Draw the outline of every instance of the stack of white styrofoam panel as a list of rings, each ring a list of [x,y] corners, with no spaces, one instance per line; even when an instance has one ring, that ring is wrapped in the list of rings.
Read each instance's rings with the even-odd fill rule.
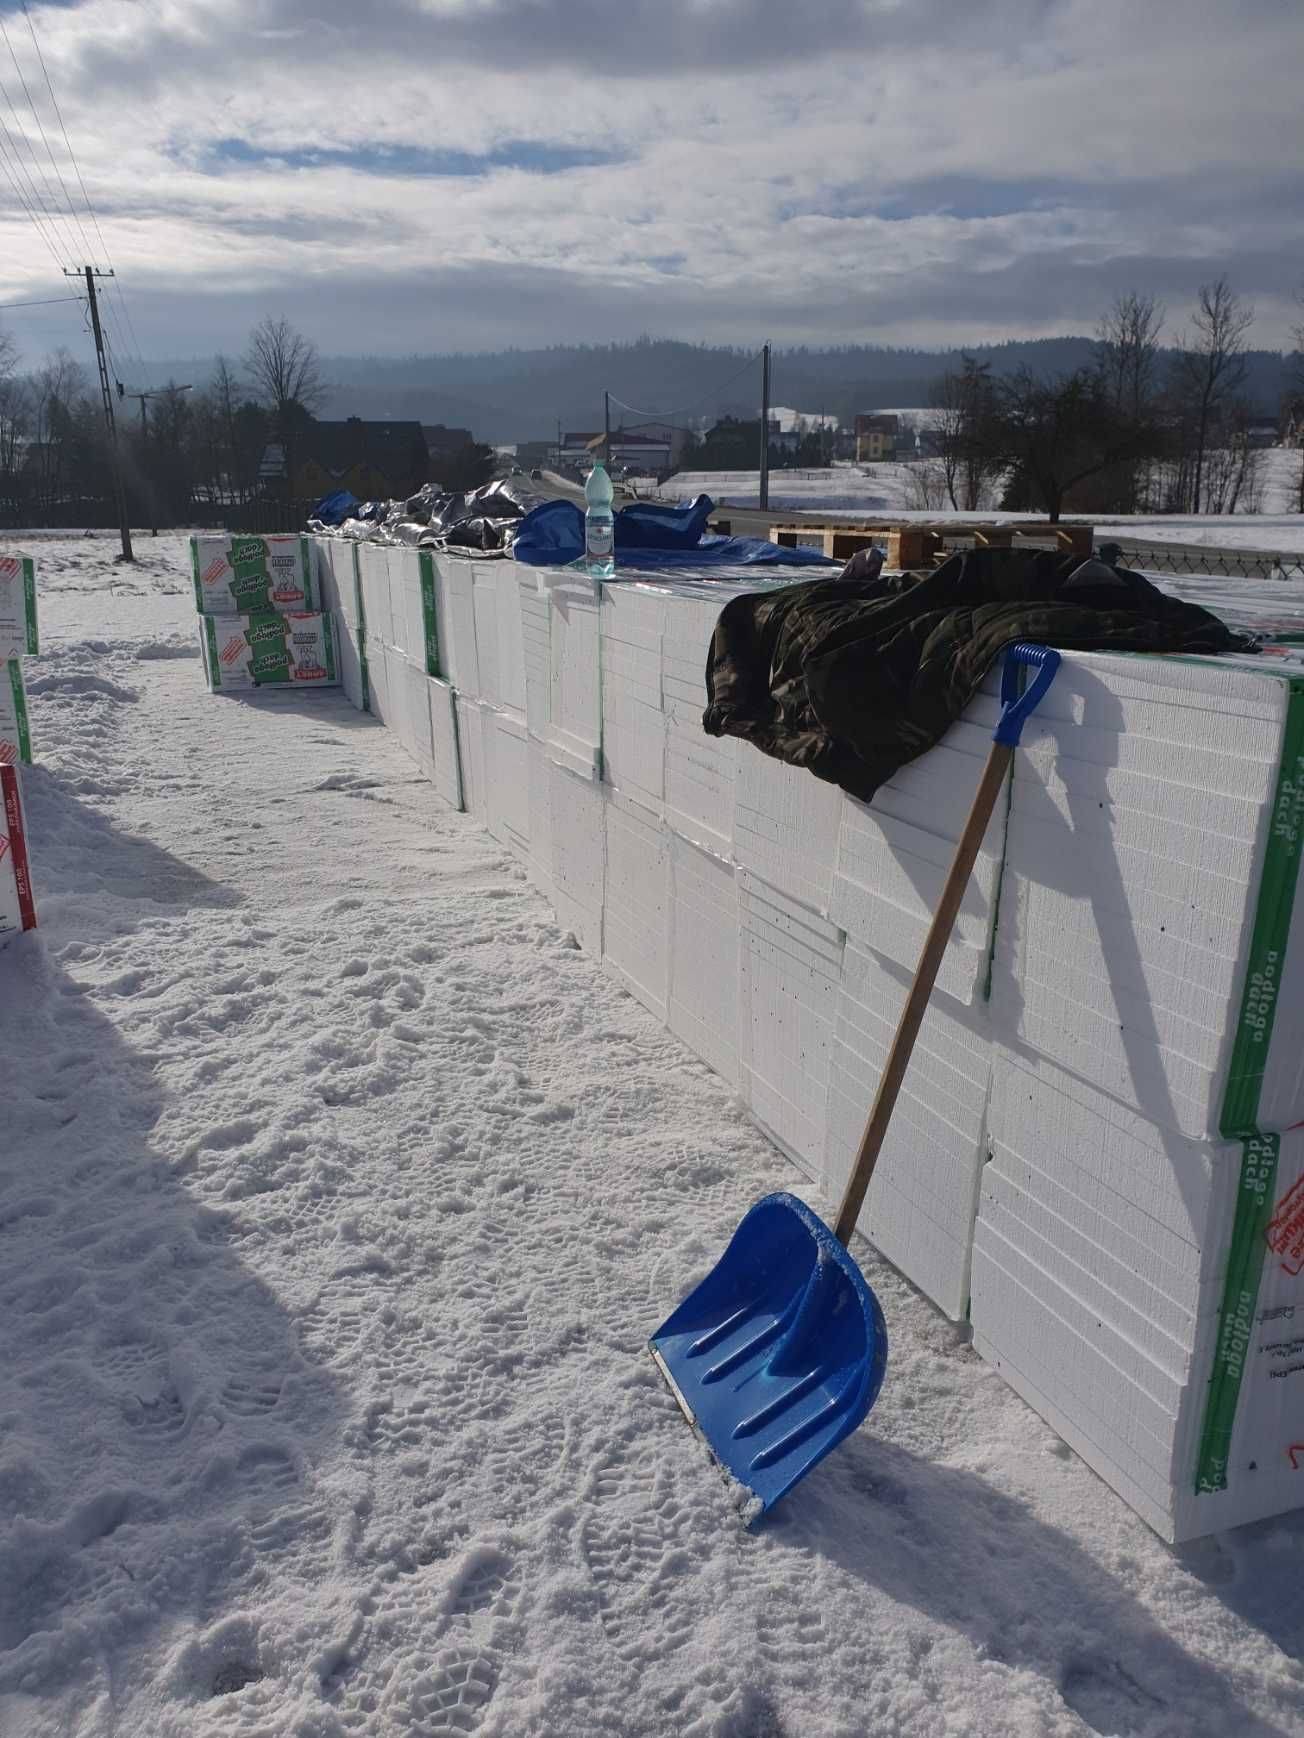
[[[544,767],[549,785],[552,897],[559,925],[573,932],[584,949],[600,959],[602,951],[605,852],[604,789],[596,775],[574,771],[565,761],[556,757],[554,745],[549,745]]]
[[[438,634],[434,556],[430,551],[399,545],[385,550],[389,584],[389,618],[391,633],[385,643],[402,653],[409,663],[429,676],[443,675]]]
[[[1299,1392],[1304,1382],[1304,1140],[1300,1131],[1230,1143],[1194,1141],[1151,1122],[1075,1075],[1037,1058],[1001,1049],[996,1056],[991,1114],[992,1161],[984,1170],[973,1257],[972,1309],[977,1349],[1162,1536],[1177,1541],[1276,1513],[1299,1504],[1298,1470],[1304,1458]]]
[[[369,710],[379,723],[391,729],[395,728],[397,703],[389,666],[398,661],[398,655],[391,652],[382,639],[368,629],[366,635],[367,673]]]
[[[601,604],[601,683],[603,779],[617,791],[659,817],[664,811],[666,731],[662,675],[664,622],[674,604],[662,590],[628,583],[604,586]]]
[[[1304,813],[1304,682],[1264,660],[1184,660],[1072,655],[1025,733],[1026,754],[1016,760],[993,976],[992,1020],[1006,1042],[997,1050],[989,1133],[994,1160],[985,1170],[974,1242],[972,1314],[978,1348],[1163,1535],[1180,1539],[1269,1514],[1299,1501],[1304,1341],[1290,1326],[1304,1311],[1304,1205],[1301,1074],[1300,914],[1295,906]]]
[[[498,575],[506,570],[502,561],[472,563],[472,604],[478,672],[478,698],[494,707],[500,705],[500,628],[498,598]]]
[[[478,564],[471,558],[439,551],[434,559],[437,630],[440,648],[440,675],[452,684],[459,696],[478,699],[482,691],[479,670],[474,594],[475,576]]]
[[[550,648],[548,718],[543,733],[555,759],[585,778],[601,777],[600,601],[596,588],[586,577],[554,579],[548,586]]]
[[[372,642],[386,647],[395,645],[393,614],[390,589],[389,550],[387,546],[360,542],[356,547],[360,613],[368,639],[369,662]]]
[[[438,792],[456,809],[465,807],[462,785],[461,762],[454,691],[449,683],[439,678],[427,678],[434,763],[433,781]]]
[[[360,628],[349,623],[341,610],[332,613],[335,629],[337,657],[341,683],[348,700],[359,711],[369,711],[369,674],[364,635]]]
[[[551,633],[548,589],[539,585],[534,570],[513,565],[518,587],[517,604],[521,626],[521,653],[525,716],[531,738],[541,743],[547,743],[551,716]]]
[[[315,563],[321,609],[338,612],[346,609],[353,610],[355,603],[355,543],[348,540],[324,536],[314,538],[316,549]]]
[[[740,757],[758,753],[732,737],[710,737],[703,731],[702,719],[707,703],[705,676],[708,650],[716,620],[727,597],[705,587],[679,586],[667,606],[663,635],[662,684],[666,723],[665,799],[667,822],[672,831],[709,851],[732,860],[733,852],[735,794]]]
[[[431,716],[431,679],[399,650],[387,647],[385,652],[391,711],[388,723],[401,745],[429,780],[435,783],[435,764]]]
[[[529,761],[526,716],[526,675],[520,586],[514,564],[499,560],[484,560],[471,564],[475,642],[479,690],[479,721],[471,727],[478,729],[484,765],[484,817],[492,834],[524,861],[529,857],[530,820]]]
[[[320,536],[315,540],[318,579],[324,607],[330,610],[333,617],[340,677],[346,695],[355,708],[362,711],[370,711],[368,659],[358,566],[359,562],[358,544],[352,540]]]
[[[977,1193],[983,1164],[991,1064],[991,1043],[985,1006],[966,1007],[936,990],[927,1010],[857,1227],[952,1319],[963,1319],[968,1302],[970,1253]],[[831,1203],[841,1199],[914,973],[848,939],[836,1002],[836,1020],[829,1053],[827,1122],[823,1174],[825,1198]]]
[[[1198,1138],[1213,1138],[1223,1124],[1261,895],[1272,895],[1282,822],[1275,809],[1295,802],[1296,748],[1286,741],[1292,682],[1282,674],[1233,660],[1192,660],[1071,654],[1027,728],[1015,764],[993,981],[994,1010],[999,1034],[1074,1070],[1158,1123]],[[1259,1019],[1272,1007],[1271,1029],[1252,1048],[1262,1078],[1252,1116],[1235,1110],[1235,1127],[1284,1128],[1304,1115],[1304,908],[1281,936],[1281,952],[1253,962],[1266,977],[1247,1015]]]
[[[798,898],[740,867],[737,873],[740,900],[739,1053],[741,1095],[750,1112],[813,1180],[822,1180],[825,1157],[829,1062],[843,965],[844,933]]]
[[[455,723],[460,766],[463,807],[482,825],[487,827],[489,822],[489,792],[482,710],[476,698],[462,695],[453,685]],[[493,744],[491,736],[488,750],[492,754]]]
[[[860,945],[914,971],[979,783],[999,715],[997,677],[991,676],[965,713],[933,750],[902,768],[875,793],[872,806],[847,797],[843,805],[828,903],[828,914]],[[1006,799],[1000,796],[969,881],[937,980],[939,989],[967,1006],[985,994],[1004,842]],[[809,855],[813,877],[819,860]]]
[[[738,864],[823,916],[828,916],[844,805],[843,791],[803,770],[751,749],[739,756],[734,811],[734,854]]]
[[[530,767],[528,735],[524,719],[517,714],[480,702],[481,730],[490,743],[486,751],[487,801],[488,822],[491,832],[522,861],[528,860],[530,837]]]
[[[737,872],[733,864],[671,831],[668,840],[670,884],[670,948],[667,1023],[672,1031],[732,1086],[739,1085],[739,975],[741,907]]]
[[[528,850],[526,865],[531,881],[555,907],[555,875],[553,849],[551,760],[546,744],[527,733],[526,745],[528,784]]]
[[[659,814],[611,787],[604,787],[605,849],[602,937],[604,963],[625,986],[665,1024],[668,1010],[671,924],[671,887],[669,871],[669,836]]]

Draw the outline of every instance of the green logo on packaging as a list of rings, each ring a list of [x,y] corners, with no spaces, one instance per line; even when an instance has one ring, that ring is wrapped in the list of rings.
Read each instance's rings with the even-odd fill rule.
[[[283,647],[258,654],[250,662],[250,673],[255,681],[272,679],[288,680],[289,656]]]
[[[265,561],[267,554],[267,546],[263,538],[247,537],[232,540],[229,550],[228,559],[233,568],[244,562]]]
[[[268,592],[269,582],[265,573],[246,574],[237,572],[229,587],[232,598],[239,605],[244,613],[267,607],[269,600]]]
[[[282,617],[273,616],[261,618],[251,618],[245,630],[245,637],[251,648],[275,641],[284,647],[286,624]]]

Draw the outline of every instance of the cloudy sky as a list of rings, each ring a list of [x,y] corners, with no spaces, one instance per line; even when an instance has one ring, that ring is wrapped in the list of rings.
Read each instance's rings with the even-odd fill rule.
[[[251,322],[284,311],[328,353],[401,353],[657,334],[728,341],[938,343],[1090,329],[1116,291],[1139,286],[1168,303],[1170,333],[1181,327],[1197,284],[1224,271],[1258,310],[1253,342],[1285,345],[1304,268],[1304,4],[1296,0],[388,0],[29,0],[31,21],[131,317],[111,301],[118,347],[154,358],[240,350]],[[53,177],[51,155],[81,203],[21,1],[0,0],[2,302],[63,294],[59,260],[86,253]],[[84,340],[76,306],[0,313],[27,352]],[[64,221],[34,224],[12,184],[42,196]]]

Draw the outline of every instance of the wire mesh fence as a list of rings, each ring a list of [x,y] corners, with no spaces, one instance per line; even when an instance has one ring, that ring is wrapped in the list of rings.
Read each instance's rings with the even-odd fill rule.
[[[1304,553],[1142,542],[1097,535],[1097,548],[1102,551],[1108,544],[1117,547],[1122,563],[1131,568],[1176,575],[1222,576],[1287,581],[1304,581]]]

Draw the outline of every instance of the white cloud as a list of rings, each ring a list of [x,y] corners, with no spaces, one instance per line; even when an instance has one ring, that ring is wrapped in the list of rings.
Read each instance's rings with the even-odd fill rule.
[[[1304,28],[1295,5],[1243,0],[1234,22],[1221,0],[971,0],[808,0],[415,0],[363,10],[339,0],[89,0],[34,11],[55,87],[147,353],[233,348],[259,311],[283,308],[327,350],[404,351],[658,332],[750,340],[927,342],[1089,329],[1117,288],[1153,288],[1180,315],[1200,281],[1223,271],[1259,306],[1258,342],[1285,341],[1290,288],[1304,272],[1298,251],[1304,130],[1296,88]],[[8,301],[51,287],[55,266],[13,200],[0,207]],[[486,159],[479,174],[407,174],[418,152]],[[579,153],[597,160],[555,174],[509,166]],[[45,339],[59,310],[11,316],[15,330]],[[29,39],[14,16],[8,30],[39,88]]]

